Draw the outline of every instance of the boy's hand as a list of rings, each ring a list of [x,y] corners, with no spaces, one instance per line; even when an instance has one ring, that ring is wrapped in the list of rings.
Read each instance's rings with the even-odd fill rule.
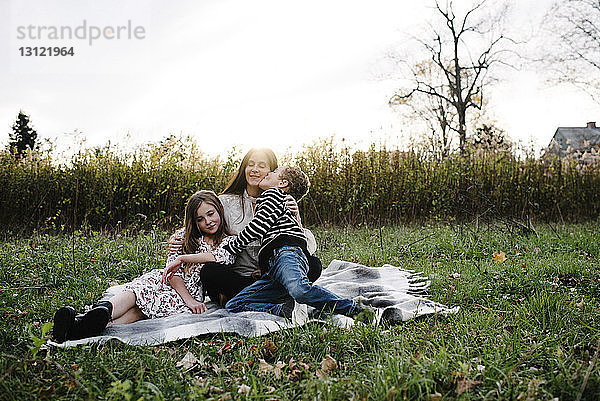
[[[164,284],[166,284],[168,280],[172,275],[178,271],[181,266],[182,262],[180,258],[179,257],[174,260],[167,264],[167,265],[163,270],[161,282]]]
[[[187,302],[186,303],[186,304],[194,314],[199,314],[203,313],[207,311],[207,309],[206,305],[202,302],[200,302],[192,298]]]
[[[301,219],[298,205],[294,198],[290,195],[286,195],[285,200],[285,204],[288,209],[295,215],[295,217],[299,224],[301,224]]]

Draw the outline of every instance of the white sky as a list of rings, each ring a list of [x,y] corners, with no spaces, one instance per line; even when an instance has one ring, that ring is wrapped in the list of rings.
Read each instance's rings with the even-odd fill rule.
[[[398,83],[376,77],[377,62],[393,46],[406,45],[406,33],[418,33],[432,16],[428,1],[373,0],[369,1],[206,0],[184,1],[0,0],[0,142],[6,143],[10,129],[20,108],[29,114],[40,137],[65,142],[73,140],[72,131],[82,131],[89,145],[110,143],[128,146],[160,139],[171,133],[196,136],[205,152],[220,153],[236,145],[243,150],[252,146],[267,146],[281,150],[334,134],[355,144],[383,140],[390,144],[407,140],[410,129],[386,104]],[[538,147],[545,146],[558,126],[584,126],[587,121],[600,121],[600,107],[586,95],[567,88],[548,88],[535,71],[508,71],[488,95],[491,114],[512,138],[535,142]],[[128,21],[145,28],[145,38],[141,40],[98,40],[90,46],[85,40],[17,40],[17,27],[31,25],[79,27],[84,19],[88,25],[105,26],[126,25]],[[513,26],[535,26],[550,4],[551,0],[515,1],[511,19]],[[19,55],[19,46],[74,46],[75,57],[23,57]]]

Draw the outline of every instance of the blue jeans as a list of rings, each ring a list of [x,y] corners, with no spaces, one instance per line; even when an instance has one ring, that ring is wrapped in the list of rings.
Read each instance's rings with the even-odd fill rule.
[[[327,313],[336,313],[353,316],[359,313],[360,309],[356,303],[350,299],[340,297],[320,286],[312,284],[307,277],[308,267],[307,259],[301,248],[296,246],[282,246],[274,251],[274,255],[269,260],[270,269],[259,280],[247,287],[239,293],[226,304],[227,310],[231,312],[254,311],[266,312],[276,315],[281,315],[282,304],[289,295],[297,302],[310,305],[319,311]]]

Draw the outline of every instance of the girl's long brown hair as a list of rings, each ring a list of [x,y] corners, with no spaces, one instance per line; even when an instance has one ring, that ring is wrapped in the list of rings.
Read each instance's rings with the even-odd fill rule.
[[[253,148],[248,151],[244,157],[237,171],[232,177],[222,193],[225,194],[233,194],[242,196],[247,186],[247,181],[245,175],[245,170],[249,162],[250,157],[257,152],[261,152],[265,154],[271,171],[275,170],[278,166],[277,159],[273,151],[268,148]]]
[[[197,215],[197,211],[201,204],[206,202],[214,207],[219,215],[221,220],[221,224],[214,235],[214,239],[217,244],[221,242],[224,236],[231,234],[226,222],[223,207],[217,196],[213,191],[205,190],[201,190],[192,195],[187,202],[185,210],[185,231],[183,247],[183,253],[188,254],[194,253],[198,250],[200,239],[204,234],[199,229],[196,222]]]

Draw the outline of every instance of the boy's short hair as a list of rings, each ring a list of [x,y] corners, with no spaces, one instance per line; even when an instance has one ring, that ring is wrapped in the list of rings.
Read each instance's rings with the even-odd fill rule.
[[[280,179],[285,179],[288,183],[287,192],[298,202],[306,195],[308,191],[310,186],[310,182],[308,177],[303,171],[296,167],[286,165],[281,167],[280,174]]]

